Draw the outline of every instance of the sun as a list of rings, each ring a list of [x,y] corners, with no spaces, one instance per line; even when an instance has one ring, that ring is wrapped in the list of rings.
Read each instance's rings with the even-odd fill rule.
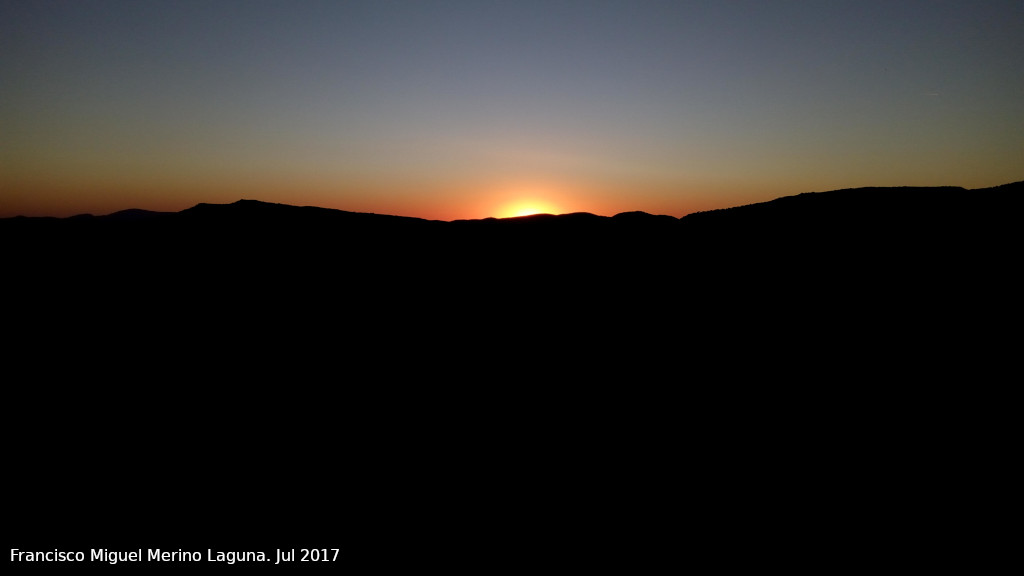
[[[537,214],[557,214],[558,210],[552,203],[541,200],[523,200],[512,202],[503,206],[498,215],[499,218],[519,217]]]

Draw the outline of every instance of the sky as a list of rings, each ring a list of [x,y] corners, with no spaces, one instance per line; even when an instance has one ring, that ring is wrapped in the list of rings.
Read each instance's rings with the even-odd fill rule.
[[[544,212],[588,212],[605,215],[634,210],[677,216],[805,192],[865,186],[959,186],[977,188],[1024,180],[1024,3],[1020,0],[368,0],[0,0],[0,216],[104,214],[127,208],[178,211],[202,202],[227,203],[241,198],[445,220]]]

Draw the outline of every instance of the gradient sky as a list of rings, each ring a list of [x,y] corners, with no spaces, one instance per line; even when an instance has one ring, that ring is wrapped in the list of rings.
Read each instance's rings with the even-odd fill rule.
[[[606,215],[632,210],[674,215],[771,199],[783,195],[861,186],[952,185],[976,188],[1024,180],[1024,0],[707,0],[285,0],[0,0],[0,216],[103,214],[130,207],[177,211],[201,202],[230,202],[242,198],[446,220],[506,215],[525,202],[549,212],[585,211]]]

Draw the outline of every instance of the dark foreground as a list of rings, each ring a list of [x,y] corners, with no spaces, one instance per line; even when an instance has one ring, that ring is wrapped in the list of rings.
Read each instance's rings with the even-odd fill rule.
[[[876,565],[868,559],[889,551],[944,558],[952,552],[932,531],[973,512],[949,490],[1004,477],[1008,393],[1019,313],[1019,223],[1022,183],[982,190],[951,188],[862,189],[795,196],[757,205],[675,218],[633,213],[604,218],[585,214],[447,223],[249,202],[203,205],[175,214],[128,212],[108,217],[0,220],[5,257],[5,408],[12,549],[223,550],[342,549],[341,563],[310,563],[288,567],[388,574],[405,568],[471,571],[609,566],[634,570],[665,561],[684,567],[699,556],[722,566]],[[282,572],[282,565],[239,563],[236,568]],[[144,570],[192,567],[146,563]]]

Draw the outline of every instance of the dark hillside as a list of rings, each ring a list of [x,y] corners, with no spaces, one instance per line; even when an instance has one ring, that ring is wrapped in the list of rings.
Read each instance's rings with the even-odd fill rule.
[[[106,216],[62,219],[13,218],[0,221],[0,234],[11,249],[8,264],[28,281],[53,286],[55,277],[73,279],[82,289],[157,277],[167,284],[204,282],[212,294],[224,289],[251,294],[267,290],[366,289],[370,301],[390,293],[389,302],[430,294],[440,305],[470,285],[496,296],[520,290],[538,307],[543,293],[558,294],[551,306],[579,305],[589,293],[591,302],[624,309],[642,305],[662,312],[678,305],[672,294],[694,292],[719,301],[755,298],[767,290],[775,296],[813,284],[842,283],[841,277],[869,283],[895,278],[916,284],[919,270],[934,281],[946,275],[1005,271],[1015,249],[1022,183],[980,190],[956,188],[865,188],[801,194],[758,204],[688,215],[681,219],[635,212],[603,217],[585,213],[450,222],[246,201],[222,205],[202,204],[175,214],[128,210]]]
[[[129,212],[103,217],[1,220],[0,242],[5,248],[6,417],[12,437],[26,446],[13,469],[24,510],[14,515],[21,530],[52,546],[94,533],[99,515],[124,525],[125,548],[234,541],[239,549],[340,545],[366,573],[390,573],[392,567],[486,563],[526,549],[510,562],[533,567],[547,558],[602,560],[632,568],[650,549],[675,550],[677,535],[662,528],[685,516],[683,538],[716,556],[728,555],[737,530],[773,535],[788,523],[864,522],[874,539],[880,517],[939,521],[947,514],[933,478],[950,474],[949,461],[997,476],[1008,432],[990,387],[1004,386],[1019,317],[1019,184],[991,189],[866,189],[807,194],[677,219],[634,212],[608,218],[587,214],[441,222],[247,201],[194,207],[172,215]],[[277,494],[279,476],[295,491]],[[816,549],[828,550],[830,531]]]

